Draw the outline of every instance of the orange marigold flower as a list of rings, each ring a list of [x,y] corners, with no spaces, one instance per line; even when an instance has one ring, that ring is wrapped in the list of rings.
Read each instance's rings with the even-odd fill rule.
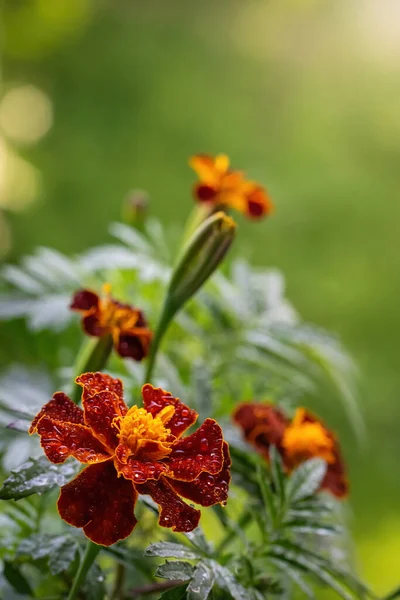
[[[82,403],[83,410],[75,405],[65,394],[58,392],[42,409],[32,422],[29,433],[38,433],[46,456],[52,463],[61,463],[71,456],[88,465],[76,478],[62,487],[58,503],[59,515],[71,525],[82,528],[86,536],[97,544],[108,546],[130,535],[137,522],[133,509],[139,494],[149,494],[160,507],[159,524],[179,532],[190,532],[199,524],[200,511],[185,503],[181,496],[203,506],[226,503],[230,479],[230,459],[228,445],[224,440],[221,428],[214,420],[208,419],[191,435],[182,438],[183,433],[196,421],[198,414],[163,389],[146,384],[142,387],[143,409],[135,406],[128,409],[123,399],[122,381],[101,373],[87,373],[77,377],[76,382],[83,387]]]
[[[320,489],[326,489],[339,498],[345,497],[348,493],[348,483],[338,441],[335,435],[325,427],[322,421],[303,408],[297,409],[294,417],[291,422],[280,409],[269,403],[246,403],[238,406],[233,416],[236,423],[242,428],[246,440],[257,448],[259,452],[269,461],[269,449],[271,445],[275,445],[282,457],[286,469],[289,473],[300,464],[308,459],[316,457],[324,459],[327,464],[327,471]]]
[[[225,208],[232,208],[244,213],[251,218],[261,218],[270,214],[273,209],[272,201],[265,189],[255,182],[246,180],[242,172],[230,169],[230,162],[228,156],[221,154],[214,157],[204,154],[199,154],[190,158],[189,164],[196,172],[200,181],[194,188],[194,195],[198,201],[212,204],[216,209]]]
[[[152,337],[152,333],[148,328],[143,312],[126,304],[122,304],[110,297],[110,285],[104,285],[105,295],[102,299],[94,292],[86,289],[80,290],[74,295],[70,308],[83,314],[82,325],[84,330],[88,335],[98,337],[108,334],[112,335],[115,348],[119,355],[124,358],[128,357],[140,362],[148,354]]]

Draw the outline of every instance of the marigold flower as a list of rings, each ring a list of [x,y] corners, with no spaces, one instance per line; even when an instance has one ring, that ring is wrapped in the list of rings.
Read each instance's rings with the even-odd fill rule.
[[[148,328],[143,312],[126,304],[121,303],[110,297],[110,285],[104,285],[105,295],[102,299],[94,292],[86,289],[78,291],[73,297],[70,308],[82,314],[82,325],[84,330],[88,335],[98,337],[108,334],[112,335],[115,348],[119,355],[124,358],[128,357],[140,362],[148,354],[152,337],[152,333]]]
[[[29,433],[38,433],[46,456],[52,463],[61,463],[71,456],[88,465],[76,478],[62,487],[58,503],[59,515],[69,524],[83,529],[86,536],[97,544],[108,546],[130,535],[137,522],[133,509],[139,494],[149,494],[160,507],[159,524],[179,532],[190,532],[199,524],[200,511],[185,503],[181,496],[203,506],[226,503],[230,478],[230,459],[228,445],[224,440],[221,428],[214,420],[208,419],[191,435],[182,438],[183,432],[196,422],[197,413],[164,390],[147,384],[142,387],[143,409],[136,406],[129,408],[124,404],[122,382],[103,373],[87,373],[77,377],[76,382],[83,387],[82,408],[77,407],[62,391],[54,394],[53,399],[45,405],[32,422]]]
[[[329,491],[338,498],[342,498],[348,494],[348,483],[338,441],[333,433],[326,428],[322,421],[303,408],[298,408],[291,422],[279,408],[269,403],[245,403],[238,406],[233,416],[236,423],[241,427],[248,442],[255,446],[259,453],[269,460],[269,447],[274,444],[282,457],[285,468],[290,472],[303,462],[311,458],[321,458],[327,462],[327,472],[320,488]]]
[[[199,154],[190,158],[189,163],[199,177],[200,182],[194,186],[194,196],[199,202],[212,204],[216,209],[225,208],[232,208],[244,213],[249,217],[257,219],[270,214],[273,209],[272,201],[265,189],[255,182],[246,180],[242,172],[230,169],[230,162],[228,156],[221,154],[214,157],[204,154]]]

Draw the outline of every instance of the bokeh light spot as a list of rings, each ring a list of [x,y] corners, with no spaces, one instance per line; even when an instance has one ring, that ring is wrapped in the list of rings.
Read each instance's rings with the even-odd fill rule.
[[[31,144],[35,143],[39,140],[48,132],[52,125],[53,121],[53,114],[52,103],[46,94],[34,86],[30,85],[25,85],[10,89],[4,96],[0,104],[0,126],[7,137],[16,142],[24,144]]]

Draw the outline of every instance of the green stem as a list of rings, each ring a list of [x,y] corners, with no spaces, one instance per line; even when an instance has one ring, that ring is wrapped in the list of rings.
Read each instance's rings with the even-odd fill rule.
[[[97,555],[101,549],[101,546],[99,546],[90,541],[88,541],[85,552],[76,575],[71,589],[69,594],[67,600],[75,600],[81,587],[85,580],[88,571],[92,565]]]
[[[143,383],[150,383],[153,372],[155,361],[160,344],[168,328],[174,314],[175,314],[175,310],[170,305],[167,301],[168,295],[168,290],[167,292],[167,296],[162,309],[160,318],[158,323],[153,341],[152,340],[146,371],[144,381]]]
[[[86,340],[82,346],[77,358],[76,364],[74,370],[74,378],[82,373],[98,371],[104,368],[111,353],[113,345],[113,341],[111,335],[106,335],[99,338],[90,338]],[[75,384],[71,396],[71,398],[76,405],[80,402],[81,394],[81,387]]]

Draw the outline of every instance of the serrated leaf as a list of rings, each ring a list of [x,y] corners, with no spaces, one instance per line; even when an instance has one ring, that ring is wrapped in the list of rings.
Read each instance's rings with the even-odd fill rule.
[[[187,600],[206,600],[208,597],[213,587],[215,579],[215,574],[210,566],[204,561],[200,561],[195,570],[192,579],[187,588]]]
[[[317,458],[313,458],[306,461],[294,470],[289,479],[287,485],[287,491],[288,501],[293,503],[312,495],[319,489],[326,473],[327,465],[324,460]]]
[[[157,569],[155,575],[162,578],[170,580],[175,580],[186,581],[190,580],[194,572],[194,566],[189,563],[180,561],[169,561],[167,560],[165,564],[160,565]]]
[[[201,554],[190,548],[178,543],[168,542],[159,542],[151,545],[145,550],[145,556],[157,556],[167,558],[173,557],[183,559],[190,559],[201,558]]]
[[[3,574],[7,580],[14,590],[20,594],[29,596],[33,597],[33,591],[28,581],[22,573],[18,566],[8,561],[4,560]]]
[[[17,550],[17,556],[25,555],[29,556],[34,560],[38,560],[47,557],[49,560],[49,567],[52,574],[55,575],[67,570],[73,562],[78,551],[78,542],[68,535],[62,535],[56,536],[49,534],[35,534],[22,541]]]
[[[28,461],[13,471],[5,481],[0,491],[0,499],[8,500],[12,499],[17,500],[35,493],[41,494],[57,486],[62,486],[73,478],[77,473],[80,467],[79,463],[72,461],[68,461],[62,464],[53,464],[48,461],[46,457],[42,457],[29,459]]]

